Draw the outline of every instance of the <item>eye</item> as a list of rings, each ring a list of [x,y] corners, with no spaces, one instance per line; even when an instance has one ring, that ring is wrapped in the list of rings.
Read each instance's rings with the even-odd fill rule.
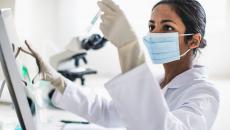
[[[175,30],[172,26],[168,25],[164,25],[163,27],[163,31],[170,32],[170,31],[174,31]]]
[[[153,25],[149,25],[149,32],[153,32],[153,31],[155,28],[155,26]]]

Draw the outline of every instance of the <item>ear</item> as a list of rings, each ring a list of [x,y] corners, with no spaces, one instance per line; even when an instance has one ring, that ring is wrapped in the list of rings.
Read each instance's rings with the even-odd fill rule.
[[[200,45],[200,44],[202,37],[200,33],[196,33],[196,35],[195,33],[190,41],[189,46],[190,49],[194,49],[199,47]]]

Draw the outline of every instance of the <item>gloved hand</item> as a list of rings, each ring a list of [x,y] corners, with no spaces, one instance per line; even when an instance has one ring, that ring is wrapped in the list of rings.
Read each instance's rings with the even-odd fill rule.
[[[25,49],[21,48],[22,51],[34,57],[36,60],[37,66],[38,64],[39,74],[40,74],[42,79],[48,81],[50,81],[52,85],[56,88],[62,93],[64,92],[66,85],[66,80],[68,79],[66,79],[53,68],[43,60],[41,56],[35,51],[31,47],[27,42],[26,40],[25,43],[29,51],[28,51]]]
[[[127,72],[128,71],[145,62],[145,58],[144,53],[140,47],[138,39],[122,10],[111,0],[103,0],[98,2],[99,7],[103,13],[101,17],[102,21],[101,25],[100,23],[100,28],[105,38],[111,42],[112,44],[116,46],[118,50],[121,68],[123,73]]]

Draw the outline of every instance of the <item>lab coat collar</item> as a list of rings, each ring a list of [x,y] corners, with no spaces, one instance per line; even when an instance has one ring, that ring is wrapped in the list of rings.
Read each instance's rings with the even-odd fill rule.
[[[192,68],[182,73],[177,76],[162,89],[162,91],[165,93],[166,92],[168,88],[179,88],[186,85],[183,84],[187,84],[193,82],[195,81],[193,80],[204,80],[208,78],[206,72],[207,72],[205,67],[200,65],[194,65]]]

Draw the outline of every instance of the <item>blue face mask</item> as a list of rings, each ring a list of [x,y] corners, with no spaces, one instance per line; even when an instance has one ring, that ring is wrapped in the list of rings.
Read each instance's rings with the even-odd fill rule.
[[[152,61],[155,64],[162,64],[167,63],[178,60],[185,55],[191,50],[189,49],[184,53],[181,55],[180,56],[179,41],[179,36],[178,32],[174,32],[172,33],[149,33],[145,36],[143,38],[144,43],[147,48]],[[180,36],[189,36],[194,34],[180,34]]]

